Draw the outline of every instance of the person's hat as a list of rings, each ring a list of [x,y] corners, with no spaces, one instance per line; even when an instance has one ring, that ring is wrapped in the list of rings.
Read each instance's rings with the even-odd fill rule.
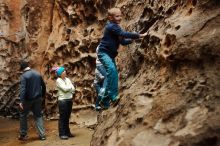
[[[56,71],[57,76],[61,76],[61,75],[65,70],[65,68],[63,67],[59,67]]]

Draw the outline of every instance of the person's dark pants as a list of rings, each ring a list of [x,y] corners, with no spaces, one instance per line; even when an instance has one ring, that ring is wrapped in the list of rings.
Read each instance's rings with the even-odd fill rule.
[[[72,109],[72,104],[73,106],[72,99],[66,99],[64,100],[58,100],[59,114],[60,115],[59,118],[58,126],[59,132],[59,136],[67,136],[71,134],[69,126],[69,121]]]
[[[28,124],[27,121],[27,116],[30,111],[32,111],[34,116],[35,123],[39,136],[40,137],[44,137],[45,135],[45,130],[43,125],[42,110],[42,99],[40,98],[32,100],[29,101],[25,101],[23,104],[23,107],[24,109],[20,111],[20,135],[24,136],[27,135]]]

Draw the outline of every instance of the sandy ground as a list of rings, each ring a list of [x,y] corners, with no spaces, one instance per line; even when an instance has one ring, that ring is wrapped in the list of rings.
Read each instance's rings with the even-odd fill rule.
[[[0,118],[0,145],[3,146],[31,146],[88,146],[90,145],[91,137],[92,139],[93,130],[84,127],[80,127],[76,125],[70,124],[71,132],[76,135],[74,138],[71,138],[67,140],[60,140],[58,136],[57,125],[57,121],[45,121],[45,125],[47,138],[45,141],[42,141],[38,140],[38,136],[36,131],[34,127],[34,122],[31,118],[29,121],[29,127],[28,136],[29,136],[28,140],[24,142],[22,141],[17,140],[19,128],[19,121],[10,119]]]

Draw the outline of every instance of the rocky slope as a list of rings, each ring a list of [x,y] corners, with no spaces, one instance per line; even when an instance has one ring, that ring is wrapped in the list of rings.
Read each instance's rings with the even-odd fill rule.
[[[119,1],[115,4],[122,7],[124,13],[127,14],[124,18],[130,20],[125,23],[129,24],[128,29],[148,31],[148,36],[141,41],[132,45],[127,49],[122,51],[119,57],[121,62],[127,62],[120,65],[121,86],[120,91],[121,100],[118,106],[107,111],[102,112],[99,118],[99,122],[90,145],[95,146],[101,145],[114,146],[125,146],[127,145],[138,146],[215,146],[220,145],[220,127],[219,123],[220,117],[219,113],[220,79],[219,75],[220,63],[219,57],[220,53],[219,47],[220,19],[220,3],[217,1],[168,1],[163,1],[140,1],[136,2],[128,1]]]
[[[20,73],[18,71],[18,62],[21,57],[31,61],[31,66],[42,73],[47,84],[48,91],[45,103],[45,112],[48,117],[56,113],[56,94],[53,75],[50,71],[51,67],[61,65],[65,66],[70,77],[75,83],[77,89],[74,101],[74,105],[87,105],[94,102],[95,94],[92,86],[95,63],[95,50],[102,35],[103,27],[106,21],[106,13],[108,8],[115,6],[120,7],[125,18],[121,24],[124,29],[129,31],[148,32],[147,36],[142,40],[138,40],[127,47],[121,47],[117,62],[119,67],[120,87],[120,95],[121,99],[118,105],[100,113],[97,126],[91,142],[91,146],[124,146],[128,145],[137,146],[218,146],[220,137],[219,127],[220,119],[219,109],[220,85],[220,52],[219,48],[220,44],[220,2],[216,0],[130,0],[24,0],[17,2],[12,0],[1,0],[0,5],[0,30],[5,34],[0,36],[1,74],[0,111],[6,115],[16,115],[16,108],[18,93],[18,81]]]

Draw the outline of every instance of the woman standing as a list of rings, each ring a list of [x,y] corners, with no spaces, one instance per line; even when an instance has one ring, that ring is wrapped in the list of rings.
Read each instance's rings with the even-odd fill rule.
[[[56,71],[56,73],[58,77],[56,81],[56,84],[58,92],[58,98],[59,116],[60,114],[59,119],[58,126],[60,139],[66,140],[70,137],[75,137],[73,136],[75,135],[71,134],[69,126],[69,121],[72,109],[73,102],[72,101],[73,95],[75,91],[75,89],[72,83],[69,78],[67,78],[66,72],[64,67],[59,67]]]

